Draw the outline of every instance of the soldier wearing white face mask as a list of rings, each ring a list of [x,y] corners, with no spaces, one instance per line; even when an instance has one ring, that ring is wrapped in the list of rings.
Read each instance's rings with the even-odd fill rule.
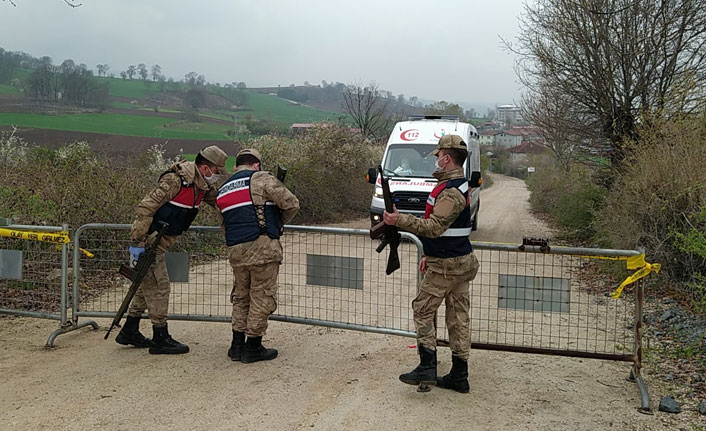
[[[160,221],[167,222],[169,226],[159,245],[156,259],[134,297],[130,306],[125,324],[116,339],[117,343],[142,348],[149,347],[150,354],[173,354],[188,353],[189,347],[172,339],[167,328],[167,316],[170,288],[166,267],[165,254],[167,249],[175,243],[178,236],[188,229],[198,212],[201,201],[216,207],[217,184],[228,175],[225,166],[227,154],[217,146],[210,146],[200,151],[194,162],[186,161],[176,163],[161,175],[157,186],[138,204],[135,220],[132,225],[129,251],[136,261],[147,247],[151,245],[151,234],[157,230]],[[153,328],[153,340],[146,338],[139,331],[140,317],[147,308]]]
[[[462,168],[467,156],[467,145],[459,135],[445,135],[439,141],[432,155],[437,157],[433,176],[439,181],[428,197],[424,218],[418,218],[408,214],[400,214],[393,205],[393,213],[384,212],[383,217],[386,224],[399,227],[417,235],[423,244],[424,255],[418,268],[424,277],[419,286],[418,294],[412,303],[420,364],[414,370],[399,377],[402,382],[410,384],[426,383],[468,394],[470,388],[468,380],[468,362],[470,351],[470,321],[469,314],[470,304],[469,281],[474,279],[480,266],[469,240],[471,229],[471,218],[469,198],[469,185]],[[452,355],[452,368],[449,374],[438,379],[436,346],[437,332],[435,321],[436,312],[443,301],[446,307],[446,323]]]

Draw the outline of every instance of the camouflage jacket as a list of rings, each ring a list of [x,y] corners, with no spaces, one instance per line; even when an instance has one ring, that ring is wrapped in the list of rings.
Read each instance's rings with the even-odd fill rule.
[[[416,235],[431,238],[438,238],[447,230],[465,208],[467,202],[462,193],[457,188],[447,188],[440,192],[435,201],[434,209],[431,215],[426,219],[419,218],[409,214],[400,214],[397,226]],[[452,258],[427,257],[427,263],[431,269],[444,274],[466,273],[469,267],[469,255]],[[462,169],[458,168],[450,171],[443,171],[435,175],[441,184],[447,180],[464,177]]]
[[[148,231],[154,215],[160,207],[171,200],[178,194],[182,187],[180,175],[189,183],[193,183],[195,188],[205,193],[202,201],[214,207],[216,206],[217,189],[207,184],[197,169],[195,163],[187,161],[175,163],[168,169],[176,171],[164,174],[159,180],[158,185],[141,200],[137,207],[136,216],[131,228],[131,245],[138,247],[145,247]],[[167,249],[176,242],[176,236],[165,236],[161,242],[161,248]]]

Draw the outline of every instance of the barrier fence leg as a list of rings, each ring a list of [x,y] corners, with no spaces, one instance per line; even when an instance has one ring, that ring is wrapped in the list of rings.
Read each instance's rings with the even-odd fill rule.
[[[640,392],[641,402],[641,406],[638,411],[645,414],[653,414],[650,404],[650,398],[647,387],[641,374],[641,369],[643,352],[642,337],[643,314],[644,286],[643,280],[636,281],[635,293],[636,291],[634,334],[635,338],[634,355],[635,359],[628,380],[636,383]]]
[[[54,347],[54,341],[60,335],[88,326],[92,326],[95,331],[99,326],[93,321],[88,321],[78,325],[78,318],[76,315],[79,300],[78,293],[78,278],[74,277],[74,282],[72,307],[72,317],[70,321],[68,318],[68,273],[69,261],[68,257],[69,249],[69,244],[62,245],[61,268],[61,313],[60,328],[52,332],[48,338],[45,347],[50,348]],[[74,248],[74,274],[77,274],[77,270],[80,260],[78,240]],[[64,224],[62,227],[64,231],[68,231],[68,225]]]

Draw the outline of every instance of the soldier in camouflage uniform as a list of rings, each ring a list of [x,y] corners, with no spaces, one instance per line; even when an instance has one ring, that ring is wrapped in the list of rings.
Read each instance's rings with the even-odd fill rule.
[[[187,230],[198,212],[199,205],[202,201],[216,207],[217,183],[228,175],[224,165],[228,155],[217,146],[210,146],[200,151],[194,162],[186,161],[176,163],[160,176],[158,184],[138,205],[135,218],[131,230],[131,243],[129,250],[134,260],[137,260],[147,247],[151,246],[160,221],[167,222],[169,226],[158,247],[156,259],[136,293],[131,303],[126,321],[121,331],[116,338],[117,343],[141,348],[148,347],[151,354],[180,354],[189,352],[188,346],[178,342],[169,335],[167,324],[167,318],[170,290],[165,258],[166,250],[176,242],[177,236]],[[149,315],[153,328],[153,340],[144,337],[139,331],[139,321],[145,309],[149,309]]]
[[[236,171],[218,190],[217,204],[223,216],[229,260],[232,266],[234,278],[231,299],[233,305],[232,318],[232,343],[227,355],[233,360],[246,363],[275,359],[278,350],[262,347],[262,337],[266,332],[269,316],[276,310],[277,278],[282,257],[282,247],[279,240],[283,226],[295,216],[299,208],[299,200],[282,183],[269,172],[261,171],[261,154],[255,149],[243,149],[236,157]]]
[[[479,265],[469,240],[471,229],[471,217],[468,198],[469,190],[468,182],[463,173],[462,167],[467,155],[467,146],[460,136],[444,135],[432,154],[437,156],[435,176],[439,182],[430,194],[423,220],[408,214],[399,214],[395,208],[393,213],[383,212],[385,224],[395,225],[402,229],[418,235],[423,244],[424,254],[419,267],[424,277],[419,286],[419,293],[412,303],[420,364],[411,372],[400,375],[400,380],[409,384],[431,384],[465,393],[469,391],[467,363],[470,351],[469,290],[469,281],[475,278]],[[452,368],[449,374],[441,378],[437,378],[435,314],[444,299],[446,307],[446,321],[452,354]]]

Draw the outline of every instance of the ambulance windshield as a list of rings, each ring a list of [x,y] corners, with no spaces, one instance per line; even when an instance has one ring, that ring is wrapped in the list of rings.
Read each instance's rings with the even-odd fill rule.
[[[385,159],[385,164],[383,170],[385,176],[398,177],[408,177],[431,178],[435,168],[436,157],[430,154],[436,148],[436,144],[395,144],[389,146]]]

